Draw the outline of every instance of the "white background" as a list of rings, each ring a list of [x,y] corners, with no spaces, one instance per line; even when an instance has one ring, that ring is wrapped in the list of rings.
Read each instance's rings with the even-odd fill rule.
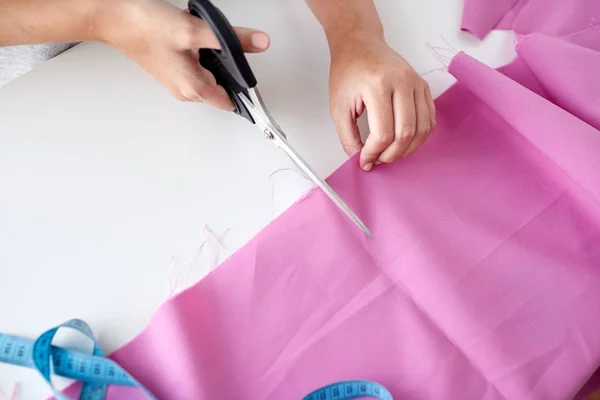
[[[221,260],[244,244],[307,189],[307,183],[292,172],[282,172],[267,182],[272,171],[292,166],[285,155],[268,142],[256,128],[240,117],[201,105],[179,103],[137,65],[109,47],[95,43],[83,43],[0,89],[0,332],[33,338],[55,325],[75,317],[89,322],[106,354],[133,338],[147,323],[155,310],[169,296],[169,259],[175,257],[173,276],[191,260],[202,239],[203,224],[218,234],[225,232]],[[324,178],[346,160],[328,113],[328,51],[322,30],[302,0],[221,0],[216,2],[232,23],[264,29],[271,35],[271,48],[265,54],[249,56],[265,102],[294,145]],[[513,57],[513,34],[495,31],[482,43],[459,29],[462,0],[381,0],[376,2],[390,43],[421,73],[442,67],[427,45],[448,47],[442,39],[493,67],[502,65]],[[23,385],[21,399],[40,399],[49,394],[47,386],[35,371],[0,364],[0,388],[9,393],[15,381]],[[425,75],[436,97],[454,81],[443,71]],[[208,270],[209,258],[202,252],[184,286],[202,277]],[[271,196],[271,183],[276,187],[274,205]],[[185,8],[185,1],[176,1],[177,6]]]

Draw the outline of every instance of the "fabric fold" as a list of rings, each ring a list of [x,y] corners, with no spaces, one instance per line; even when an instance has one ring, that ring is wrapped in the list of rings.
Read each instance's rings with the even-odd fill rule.
[[[479,39],[483,39],[493,30],[512,30],[519,35],[527,35],[533,33],[541,33],[555,37],[565,36],[599,24],[600,18],[600,2],[595,0],[464,0],[463,13],[461,24],[461,29],[469,32]]]
[[[585,178],[590,171],[600,163],[600,132],[584,120],[577,118],[577,114],[587,114],[593,120],[598,112],[588,101],[594,98],[583,98],[573,101],[573,93],[566,89],[572,82],[569,78],[566,82],[555,79],[548,80],[548,74],[554,75],[562,73],[566,76],[570,74],[562,68],[555,68],[553,72],[545,72],[546,65],[543,60],[535,60],[532,48],[529,44],[530,40],[542,41],[543,51],[552,54],[556,43],[550,39],[550,49],[547,42],[535,36],[521,40],[519,48],[525,55],[524,59],[528,66],[533,65],[532,71],[536,77],[544,86],[550,95],[557,94],[562,91],[564,102],[571,102],[577,113],[572,114],[517,83],[508,77],[461,52],[453,59],[448,71],[499,115],[518,132],[553,161],[575,181],[587,185]],[[600,63],[589,64],[587,58],[596,56],[596,52],[586,49],[573,52],[580,56],[578,60],[573,60],[574,64],[584,65],[591,69],[598,68]],[[590,83],[589,96],[593,97],[600,87]],[[600,61],[600,57],[596,57],[593,61]],[[544,71],[536,75],[539,70]]]
[[[478,38],[483,39],[486,35],[500,24],[506,26],[507,22],[502,23],[505,19],[509,21],[511,17],[510,13],[513,9],[521,0],[465,0],[464,9],[461,25],[461,29],[470,32]]]
[[[339,380],[364,379],[380,382],[398,399],[507,399],[562,400],[574,397],[600,364],[600,132],[594,127],[597,109],[588,105],[600,88],[600,80],[589,81],[584,93],[569,86],[574,79],[580,86],[600,65],[593,49],[600,45],[600,37],[593,32],[556,40],[535,34],[521,39],[515,61],[496,71],[461,52],[449,67],[458,82],[436,99],[437,129],[413,157],[363,172],[354,156],[327,179],[332,186],[362,218],[374,234],[373,241],[361,235],[320,190],[313,190],[281,215],[209,275],[162,306],[139,336],[110,355],[162,400],[264,400],[299,399],[316,388]],[[486,26],[501,24],[509,7],[516,13],[515,25],[534,0],[520,2],[498,1]],[[110,386],[108,400],[142,398],[127,388]],[[569,57],[568,63],[547,62],[552,57]],[[572,78],[573,70],[583,76]]]
[[[595,85],[594,81],[599,79],[600,51],[575,44],[569,41],[540,34],[531,34],[520,41],[517,47],[517,52],[551,96],[554,103],[569,113],[600,130],[600,85]],[[596,27],[587,32],[588,36],[594,34],[600,37],[600,27]],[[561,63],[561,68],[547,68],[553,63]]]

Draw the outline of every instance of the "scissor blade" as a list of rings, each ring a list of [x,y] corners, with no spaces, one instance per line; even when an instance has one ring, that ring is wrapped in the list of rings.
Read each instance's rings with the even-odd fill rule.
[[[365,234],[372,238],[373,236],[367,227],[341,198],[326,182],[319,177],[316,173],[292,147],[287,141],[287,137],[281,130],[277,124],[273,122],[268,112],[264,112],[265,108],[262,104],[262,101],[259,94],[253,96],[260,106],[258,107],[242,93],[237,94],[252,114],[258,127],[273,141],[275,145],[283,150],[305,176],[324,191],[324,192],[345,215],[349,217]],[[250,95],[254,91],[259,92],[255,89],[249,89]]]
[[[313,170],[289,144],[284,139],[278,145],[281,149],[285,151],[286,153],[303,173],[325,192],[325,193],[337,206],[344,213],[365,233],[372,238],[372,234],[362,221],[358,217],[333,189],[313,171]]]

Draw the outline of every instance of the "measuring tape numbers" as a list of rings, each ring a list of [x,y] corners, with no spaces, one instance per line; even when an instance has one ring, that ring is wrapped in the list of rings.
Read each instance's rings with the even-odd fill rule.
[[[391,393],[383,386],[375,382],[359,380],[351,380],[334,383],[319,389],[309,394],[302,399],[305,400],[346,400],[364,398],[369,398],[381,400],[393,400]]]
[[[70,400],[70,398],[55,388],[51,380],[52,374],[83,382],[78,400],[104,400],[109,385],[127,386],[139,388],[149,400],[159,400],[152,393],[115,362],[105,357],[95,338],[91,329],[87,323],[78,319],[72,319],[45,332],[35,341],[15,336],[0,333],[0,363],[6,363],[36,369],[48,384],[57,400]],[[393,400],[392,396],[388,390],[380,384],[369,381],[353,380],[335,383],[321,388],[305,396],[302,400],[348,400],[364,398],[371,398],[381,400]],[[62,328],[70,328],[84,335],[93,342],[93,349],[91,354],[69,350],[52,345],[55,334]]]
[[[108,385],[134,386],[140,389],[150,400],[158,400],[154,395],[117,364],[113,361],[105,357],[96,340],[90,327],[83,320],[73,319],[43,333],[37,340],[33,341],[23,338],[0,333],[0,362],[36,369],[49,385],[54,395],[57,400],[70,400],[67,396],[55,388],[51,380],[51,374],[77,380],[82,382],[82,388],[79,395],[79,400],[105,400]],[[71,328],[92,340],[94,347],[91,355],[61,348],[52,345],[52,341],[57,331],[62,328]]]

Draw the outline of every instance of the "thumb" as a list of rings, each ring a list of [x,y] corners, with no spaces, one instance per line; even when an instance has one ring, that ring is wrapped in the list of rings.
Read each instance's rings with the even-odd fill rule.
[[[261,52],[267,50],[270,44],[270,39],[268,35],[264,32],[257,30],[248,28],[240,27],[235,27],[234,29],[241,43],[243,50],[250,53]]]
[[[186,47],[191,48],[207,48],[220,49],[219,41],[210,27],[206,22],[199,18],[190,15],[192,23],[190,31],[187,34]],[[234,27],[234,30],[242,46],[243,51],[248,53],[263,52],[269,47],[270,39],[268,35],[264,32],[259,30],[243,27]],[[189,14],[189,9],[184,11]]]

